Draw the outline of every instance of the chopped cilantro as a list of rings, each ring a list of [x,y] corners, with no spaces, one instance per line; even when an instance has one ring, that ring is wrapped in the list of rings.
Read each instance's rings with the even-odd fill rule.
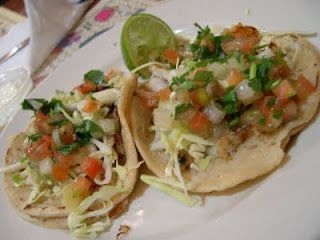
[[[93,84],[99,85],[103,84],[105,81],[104,77],[104,73],[102,71],[98,70],[91,70],[84,75],[84,80],[88,82],[95,83]]]
[[[237,116],[233,118],[229,121],[228,122],[229,127],[232,128],[240,124],[240,116]]]
[[[229,36],[214,36],[209,27],[202,28],[199,24],[195,23],[194,25],[198,28],[198,32],[197,36],[195,40],[192,44],[188,45],[195,59],[208,59],[211,61],[219,61],[224,60],[225,62],[227,56],[225,54],[222,49],[221,44],[222,41],[231,37]],[[210,43],[208,44],[202,44],[204,43]],[[211,47],[207,46],[211,44]]]
[[[265,125],[266,123],[266,118],[264,117],[260,117],[257,121],[258,124],[261,125]]]
[[[67,155],[77,148],[78,146],[79,148],[79,144],[78,142],[74,142],[74,143],[62,145],[62,146],[58,148],[58,151],[62,153],[63,155]]]
[[[276,110],[275,112],[274,110],[273,117],[273,118],[278,119],[280,119],[282,117],[283,111],[281,110]]]
[[[256,74],[254,78],[250,78],[249,81],[249,86],[254,90],[258,92],[266,91],[266,86],[268,86],[268,83],[270,80],[268,75],[271,68],[275,63],[271,58],[263,58],[260,63],[256,64]],[[251,68],[249,74],[251,75]]]
[[[66,119],[61,119],[63,120],[58,120],[49,122],[49,125],[53,126],[57,126],[60,127],[65,125],[69,123],[70,121]]]
[[[13,176],[12,174],[12,179],[14,183],[14,184],[16,187],[20,187],[22,185],[23,181],[23,180],[20,175],[16,174],[14,174]]]
[[[41,138],[41,134],[40,133],[36,133],[34,134],[33,134],[29,136],[28,135],[28,139],[32,142],[34,142],[40,139]]]
[[[101,137],[103,134],[103,129],[95,123],[93,121],[89,120],[84,120],[80,125],[76,126],[75,130],[77,134],[78,133],[85,134],[89,134],[93,136],[94,137]]]
[[[270,108],[274,106],[276,102],[276,98],[275,97],[271,97],[267,102],[267,107]]]
[[[239,111],[238,107],[238,103],[236,94],[234,89],[228,92],[228,93],[224,95],[220,101],[220,103],[223,109],[226,114],[230,114],[235,113]]]
[[[246,60],[250,63],[255,62],[257,58],[256,57],[255,55],[254,55],[249,54],[245,55]]]
[[[187,103],[180,103],[182,104],[178,104],[175,108],[175,116],[176,116],[184,112],[192,107],[192,104],[190,103],[185,104]]]
[[[213,73],[210,71],[198,71],[195,75],[193,79],[191,80],[194,81],[205,81],[203,82],[208,83],[212,81],[213,79]]]
[[[240,62],[241,64],[241,52],[237,50],[238,51],[236,51],[233,53],[235,57],[235,58],[239,64]]]
[[[53,98],[50,102],[44,99],[38,99],[34,98],[36,99],[25,99],[21,104],[23,110],[31,110],[35,112],[36,112],[39,110],[46,115],[49,113],[51,114],[55,114],[59,112],[61,108],[65,108],[64,107],[61,101],[57,99]]]
[[[89,143],[92,137],[99,137],[103,136],[103,129],[92,121],[90,120],[84,120],[81,124],[75,127],[75,131],[77,137],[74,143],[68,144],[63,145],[57,149],[59,150],[62,154],[67,155],[71,152],[79,147],[80,147]]]

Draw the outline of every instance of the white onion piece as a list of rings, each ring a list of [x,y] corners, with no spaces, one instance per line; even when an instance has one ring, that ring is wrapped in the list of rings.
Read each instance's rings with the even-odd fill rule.
[[[247,81],[246,79],[236,86],[235,90],[237,97],[243,104],[248,105],[254,102],[263,96],[263,94],[261,93],[255,92],[249,85],[248,79]]]
[[[50,175],[52,173],[52,169],[53,163],[52,159],[48,158],[46,158],[40,161],[39,162],[39,170],[41,175]]]
[[[225,117],[225,113],[220,109],[213,103],[205,107],[204,112],[208,117],[213,124],[217,124],[221,122],[224,118]]]
[[[169,109],[165,108],[156,108],[153,112],[154,122],[155,126],[161,128],[161,129],[165,129],[169,130],[171,127],[172,122],[173,120],[171,116],[171,112]]]
[[[93,93],[92,96],[101,103],[103,104],[110,105],[117,102],[120,96],[120,91],[116,89],[112,88]]]
[[[167,80],[171,78],[171,74],[169,69],[162,68],[155,65],[153,65],[148,68],[151,70],[152,74],[151,78],[161,78],[159,79]]]
[[[219,80],[224,79],[228,77],[230,71],[230,67],[225,63],[219,63],[215,62],[206,66],[208,71],[212,71],[216,79]]]
[[[104,118],[106,119],[101,119],[98,121],[98,125],[103,129],[104,133],[108,134],[106,135],[111,135],[115,134],[118,126],[117,125],[117,121],[114,119]]]
[[[106,155],[102,164],[102,165],[105,171],[104,178],[103,180],[99,179],[99,176],[95,177],[94,182],[99,185],[104,185],[109,184],[112,178],[112,165],[110,160]]]
[[[147,83],[147,87],[154,92],[157,92],[162,89],[168,87],[168,82],[158,77],[151,77],[150,81]]]
[[[60,137],[59,128],[58,130],[57,128],[53,130],[52,133],[52,137],[54,144],[54,145],[58,147],[62,145],[62,143]]]

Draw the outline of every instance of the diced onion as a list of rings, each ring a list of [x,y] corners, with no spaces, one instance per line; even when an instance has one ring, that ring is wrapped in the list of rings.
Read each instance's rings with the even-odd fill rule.
[[[153,92],[157,92],[162,89],[167,87],[169,83],[164,80],[158,77],[151,77],[151,78],[147,85],[149,89],[153,91]]]
[[[173,120],[171,116],[171,112],[169,109],[165,108],[156,108],[153,113],[154,118],[154,122],[155,126],[160,128],[163,129],[170,129]]]
[[[39,162],[39,166],[40,174],[43,175],[47,175],[51,174],[52,170],[52,167],[53,163],[51,159],[50,158],[46,158],[44,159]]]
[[[52,138],[55,145],[56,146],[58,147],[61,146],[62,143],[60,137],[59,128],[58,130],[57,128],[53,130],[52,133]]]
[[[107,135],[111,135],[115,134],[118,127],[117,122],[115,119],[109,119],[105,118],[107,119],[102,119],[98,121],[98,124],[103,130]]]
[[[258,99],[262,97],[264,95],[261,93],[255,92],[249,85],[249,84],[248,80],[244,79],[240,84],[236,86],[235,91],[239,100],[242,102],[244,103],[242,104],[248,105],[254,102]]]
[[[225,113],[220,109],[213,103],[211,103],[211,104],[206,107],[205,106],[204,113],[206,113],[208,117],[212,123],[217,124],[221,122],[224,118],[225,117]]]
[[[116,89],[112,88],[93,93],[92,96],[101,103],[104,104],[109,105],[114,103],[117,102],[120,96],[120,91]]]

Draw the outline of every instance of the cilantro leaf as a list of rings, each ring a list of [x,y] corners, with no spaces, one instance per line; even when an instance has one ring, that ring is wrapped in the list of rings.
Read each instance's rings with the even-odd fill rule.
[[[198,59],[204,59],[204,60],[208,59],[212,62],[213,61],[224,61],[230,56],[226,56],[222,49],[221,44],[225,39],[229,39],[231,37],[226,35],[220,36],[214,36],[209,27],[202,28],[199,24],[195,23],[194,25],[198,28],[198,32],[195,41],[191,44],[189,46],[190,51],[192,52],[193,58]]]
[[[213,73],[210,71],[198,71],[195,75],[193,79],[191,80],[194,81],[205,81],[203,82],[208,83],[212,81],[213,79]]]
[[[67,155],[77,148],[79,145],[79,143],[75,142],[74,143],[62,145],[62,146],[58,148],[58,151],[62,153],[63,155]]]
[[[220,103],[223,109],[226,114],[230,114],[237,113],[239,111],[238,107],[238,103],[236,94],[234,89],[232,90],[231,90],[227,93],[221,98]]]
[[[88,82],[95,83],[93,84],[99,85],[103,84],[105,81],[104,77],[104,73],[102,71],[98,70],[91,70],[84,75],[84,80]]]
[[[21,104],[23,110],[31,110],[35,112],[36,112],[39,110],[46,115],[49,113],[54,114],[60,112],[61,108],[65,108],[64,107],[61,101],[57,99],[53,98],[50,102],[44,99],[39,99],[35,98],[33,99],[25,99]]]
[[[49,125],[53,126],[57,126],[60,127],[65,125],[69,123],[70,121],[66,119],[61,119],[63,120],[58,120],[49,122]]]
[[[39,110],[47,101],[48,100],[38,98],[35,98],[31,99],[25,99],[21,104],[23,110],[31,110],[35,112]]]
[[[193,105],[190,103],[180,103],[182,104],[178,104],[175,108],[175,117],[180,114],[191,108],[192,108]]]
[[[40,133],[36,133],[34,134],[33,134],[29,136],[28,137],[29,140],[33,142],[34,142],[40,139],[41,138],[41,134]]]
[[[270,80],[269,77],[269,73],[270,69],[274,66],[275,62],[270,58],[263,58],[260,63],[256,64],[255,69],[255,75],[253,78],[249,79],[249,86],[254,90],[258,92],[266,91],[267,90],[266,86],[270,86],[268,84]]]
[[[89,120],[84,120],[80,125],[76,126],[75,130],[77,134],[78,133],[85,134],[90,134],[92,136],[97,138],[103,136],[103,129],[95,123],[93,121]]]

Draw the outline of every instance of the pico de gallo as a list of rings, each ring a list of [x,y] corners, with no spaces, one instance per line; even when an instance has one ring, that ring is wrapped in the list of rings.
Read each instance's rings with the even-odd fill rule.
[[[198,31],[195,40],[188,44],[182,43],[178,49],[164,49],[161,64],[150,64],[151,77],[136,90],[136,94],[140,99],[144,107],[153,111],[153,123],[154,139],[149,148],[153,151],[164,151],[169,158],[165,174],[167,178],[173,176],[179,180],[180,188],[187,190],[183,172],[187,169],[202,171],[208,166],[209,161],[217,157],[227,160],[241,143],[246,139],[249,129],[262,134],[270,134],[298,117],[299,108],[316,89],[316,84],[312,79],[308,79],[302,74],[297,75],[286,54],[272,41],[267,41],[263,34],[253,27],[238,24],[222,31],[220,35],[215,35],[208,26],[204,27],[194,24]]]

